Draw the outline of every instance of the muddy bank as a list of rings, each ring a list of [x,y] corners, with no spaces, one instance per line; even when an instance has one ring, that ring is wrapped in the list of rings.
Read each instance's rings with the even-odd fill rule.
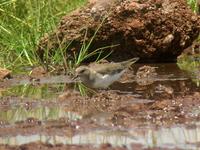
[[[200,28],[200,18],[192,12],[185,0],[172,0],[174,1],[163,0],[133,1],[124,0],[122,1],[109,0],[104,2],[98,1],[93,1],[83,8],[63,17],[55,30],[42,38],[39,43],[37,51],[42,59],[45,49],[49,49],[53,53],[57,48],[64,47],[64,48],[72,41],[67,51],[68,55],[68,59],[73,59],[74,53],[78,53],[83,43],[88,43],[99,26],[101,25],[93,41],[90,46],[90,51],[106,46],[116,45],[114,47],[105,49],[106,53],[112,49],[114,51],[109,59],[116,61],[123,60],[137,56],[141,58],[141,61],[170,61],[175,60],[178,55],[180,55],[183,50],[192,44],[199,34]]]
[[[127,71],[121,79],[106,90],[89,91],[88,95],[82,96],[74,84],[68,76],[40,76],[36,81],[29,78],[20,77],[1,81],[0,100],[0,149],[6,150],[21,149],[81,149],[135,149],[195,149],[199,148],[198,138],[199,134],[200,106],[200,89],[197,82],[195,82],[194,77],[184,71],[180,70],[176,64],[136,64],[133,68]],[[200,79],[195,75],[195,79]]]

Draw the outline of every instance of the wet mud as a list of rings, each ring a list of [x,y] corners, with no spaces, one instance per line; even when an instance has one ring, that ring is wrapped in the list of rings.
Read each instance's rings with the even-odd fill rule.
[[[77,83],[73,83],[68,76],[49,76],[41,75],[37,80],[33,80],[33,77],[18,77],[8,80],[4,80],[0,82],[0,149],[4,150],[33,149],[50,149],[54,150],[71,149],[107,149],[111,150],[150,149],[199,149],[200,126],[200,88],[198,82],[200,78],[192,76],[187,72],[182,70],[175,64],[136,64],[133,69],[128,70],[124,76],[107,90],[88,90],[88,95],[82,96],[78,90]]]

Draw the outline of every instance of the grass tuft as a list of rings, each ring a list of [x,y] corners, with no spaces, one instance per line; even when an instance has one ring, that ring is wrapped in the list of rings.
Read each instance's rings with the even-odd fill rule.
[[[5,67],[10,69],[15,70],[20,67],[25,66],[31,66],[36,65],[40,63],[39,59],[35,52],[36,47],[40,38],[45,34],[53,30],[56,26],[60,18],[67,13],[77,8],[84,4],[85,4],[86,0],[39,0],[41,1],[35,0],[26,0],[28,1],[20,0],[2,0],[0,3],[0,47],[0,61],[1,67]],[[58,57],[63,57],[57,55],[53,61],[57,61]]]
[[[187,2],[190,6],[193,11],[193,12],[198,13],[199,13],[199,11],[198,0],[187,0]]]

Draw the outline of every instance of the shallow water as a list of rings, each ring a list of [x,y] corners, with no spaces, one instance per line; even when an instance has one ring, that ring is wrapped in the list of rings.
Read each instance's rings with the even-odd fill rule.
[[[27,78],[21,79],[12,79],[1,85],[0,96],[0,144],[17,145],[26,144],[32,142],[40,141],[45,143],[58,144],[89,144],[98,145],[104,143],[110,143],[115,146],[121,146],[125,145],[129,147],[132,144],[141,144],[145,147],[183,148],[184,149],[198,149],[200,140],[199,118],[200,114],[200,99],[199,95],[200,89],[198,85],[199,78],[179,69],[176,64],[150,64],[150,66],[155,67],[157,74],[150,79],[150,84],[140,86],[135,76],[131,76],[132,72],[126,74],[124,78],[119,82],[112,85],[110,89],[106,91],[99,91],[97,97],[91,98],[77,97],[77,93],[72,90],[74,86],[70,78],[66,76],[44,77],[36,81],[31,80]],[[136,72],[143,64],[136,64],[133,71]],[[59,98],[63,93],[67,93],[64,98]]]
[[[53,135],[51,136],[43,134],[23,135],[12,136],[6,137],[0,137],[0,144],[19,145],[26,144],[32,142],[36,142],[38,141],[46,143],[55,145],[56,144],[87,144],[98,145],[104,143],[109,143],[115,146],[122,146],[124,145],[129,146],[136,143],[138,144],[142,144],[144,148],[151,147],[171,148],[171,149],[175,148],[192,149],[199,149],[200,147],[198,144],[200,139],[200,131],[199,122],[197,122],[196,127],[192,128],[187,128],[186,126],[178,125],[180,126],[175,126],[168,128],[162,128],[157,129],[149,128],[139,128],[126,131],[120,130],[99,130],[90,132],[83,134],[79,134],[71,137],[65,136]]]

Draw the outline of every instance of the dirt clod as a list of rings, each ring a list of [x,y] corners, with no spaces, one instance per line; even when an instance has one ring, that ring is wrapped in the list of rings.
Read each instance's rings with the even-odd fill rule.
[[[192,12],[185,0],[158,0],[136,1],[122,0],[124,1],[111,0],[106,1],[93,1],[83,8],[63,17],[55,30],[42,38],[39,43],[37,51],[42,59],[45,49],[49,49],[52,54],[56,48],[61,46],[65,47],[70,41],[74,41],[70,44],[68,52],[67,50],[69,59],[73,59],[73,54],[78,52],[84,42],[88,42],[94,34],[99,25],[102,24],[90,46],[89,51],[94,51],[95,49],[107,46],[115,45],[114,47],[105,49],[107,50],[104,51],[109,52],[111,48],[114,51],[109,58],[111,60],[118,61],[123,60],[137,56],[140,57],[140,61],[174,61],[178,55],[180,55],[183,50],[191,45],[194,40],[198,37],[200,30],[200,20],[198,16]]]
[[[11,71],[7,69],[0,68],[0,80],[4,79],[5,78],[10,78],[11,74]]]

